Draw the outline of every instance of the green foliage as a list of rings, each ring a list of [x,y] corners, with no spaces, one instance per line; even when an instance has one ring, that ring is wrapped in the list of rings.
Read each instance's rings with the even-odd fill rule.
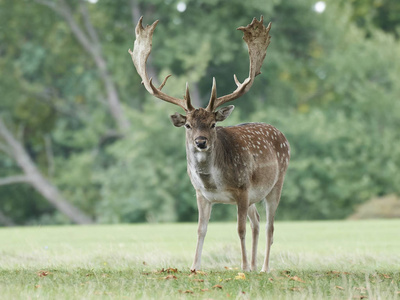
[[[334,114],[328,115],[319,109],[314,109],[306,114],[285,113],[286,118],[281,111],[273,110],[267,111],[267,117],[280,128],[285,128],[284,132],[291,144],[292,153],[279,210],[278,217],[292,219],[312,219],[343,218],[349,215],[353,210],[355,205],[367,200],[375,195],[380,195],[392,192],[399,193],[398,183],[400,179],[396,165],[400,163],[400,154],[399,149],[393,149],[391,141],[399,139],[399,135],[394,131],[381,132],[372,122],[355,122],[351,119],[345,117],[345,112],[337,110]],[[262,118],[264,112],[256,114],[252,118]]]
[[[194,221],[196,217],[196,203],[193,189],[186,174],[186,164],[184,138],[184,130],[173,127],[166,113],[166,108],[171,108],[169,104],[159,103],[154,104],[153,99],[149,99],[150,104],[146,104],[141,112],[131,111],[132,132],[123,139],[116,142],[107,148],[107,153],[109,161],[109,166],[106,171],[96,176],[101,187],[102,200],[99,204],[98,211],[99,221],[104,222],[161,221]]]

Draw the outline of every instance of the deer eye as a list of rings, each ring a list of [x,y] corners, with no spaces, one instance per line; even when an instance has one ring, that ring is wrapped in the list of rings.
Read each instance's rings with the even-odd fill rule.
[[[211,126],[211,128],[215,128],[216,127],[216,123],[213,123]]]
[[[189,124],[185,124],[185,126],[187,129],[191,129],[191,126]]]

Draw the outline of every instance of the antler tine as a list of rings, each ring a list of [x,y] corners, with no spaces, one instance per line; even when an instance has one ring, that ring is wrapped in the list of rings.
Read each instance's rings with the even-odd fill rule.
[[[189,86],[187,82],[186,84],[186,88],[184,98],[186,101],[186,106],[188,111],[190,111],[194,110],[194,108],[191,104],[191,100],[189,90]]]
[[[213,111],[215,103],[216,98],[217,99],[216,82],[215,77],[213,77],[213,81],[211,95],[209,103],[207,107],[206,106],[206,110],[211,111]]]
[[[134,46],[133,51],[128,50],[132,58],[133,63],[139,75],[142,79],[142,82],[149,93],[160,99],[174,104],[179,106],[188,112],[194,109],[190,102],[190,96],[183,99],[172,97],[162,92],[161,91],[170,75],[167,76],[162,83],[159,88],[155,87],[152,82],[152,78],[149,79],[147,74],[146,67],[147,60],[151,52],[152,48],[152,39],[155,28],[159,21],[157,20],[151,25],[146,25],[146,28],[142,26],[143,17],[141,17],[135,29],[136,39],[134,42]],[[186,93],[188,96],[188,88]]]
[[[254,78],[262,72],[260,70],[266,54],[267,48],[270,42],[270,38],[269,32],[271,28],[271,22],[266,28],[263,24],[263,17],[262,15],[259,22],[255,17],[251,23],[245,27],[240,27],[236,29],[243,31],[243,38],[247,45],[249,54],[250,64],[249,76],[240,84],[235,74],[234,76],[234,80],[237,86],[236,90],[230,94],[221,97],[214,99],[212,95],[206,110],[212,111],[225,103],[236,99],[249,91],[254,81]],[[214,89],[214,82],[213,84],[213,91]]]

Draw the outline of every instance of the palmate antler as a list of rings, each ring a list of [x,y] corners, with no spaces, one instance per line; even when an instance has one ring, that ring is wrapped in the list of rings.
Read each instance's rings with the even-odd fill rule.
[[[252,22],[245,27],[240,27],[237,29],[243,31],[244,35],[243,38],[248,46],[248,50],[250,59],[250,65],[249,76],[241,84],[234,74],[234,79],[237,86],[236,90],[230,94],[217,98],[216,86],[216,82],[214,77],[210,101],[206,110],[213,111],[220,106],[227,102],[237,99],[248,91],[252,86],[255,77],[261,73],[260,70],[265,57],[267,48],[270,42],[270,37],[269,33],[271,26],[271,22],[266,28],[263,24],[263,17],[262,15],[259,22],[255,17]],[[152,38],[155,28],[158,23],[158,20],[151,25],[143,28],[142,23],[143,16],[141,17],[136,27],[136,39],[134,43],[134,48],[133,52],[129,49],[133,62],[138,73],[142,79],[142,82],[149,93],[163,100],[177,105],[183,108],[186,112],[193,111],[194,107],[191,104],[189,92],[187,84],[184,99],[175,98],[167,95],[161,91],[170,75],[167,76],[159,88],[154,87],[152,80],[148,78],[146,70],[146,63],[152,47]]]
[[[225,103],[236,99],[245,94],[251,87],[254,81],[254,78],[262,72],[260,70],[266,54],[267,48],[270,42],[270,38],[269,32],[271,28],[271,23],[268,24],[267,29],[263,24],[263,17],[262,15],[259,22],[256,18],[253,18],[252,23],[244,27],[236,28],[244,32],[243,38],[247,45],[250,59],[250,67],[249,76],[241,84],[234,74],[234,80],[237,86],[236,90],[233,93],[217,98],[215,77],[213,79],[213,83],[210,101],[206,109],[209,111],[213,111],[217,108]]]
[[[171,75],[166,76],[163,82],[159,88],[154,87],[152,82],[152,78],[149,79],[146,71],[146,63],[151,51],[152,47],[152,38],[155,28],[159,21],[155,21],[152,25],[148,25],[143,29],[142,22],[143,17],[141,17],[135,29],[136,39],[134,43],[134,47],[133,52],[129,49],[128,51],[130,54],[135,67],[138,73],[142,79],[142,82],[149,93],[162,100],[178,105],[186,111],[190,111],[195,110],[191,104],[190,96],[189,94],[188,85],[186,85],[186,90],[185,94],[184,99],[175,98],[168,95],[162,92],[161,90],[164,86],[167,80]]]

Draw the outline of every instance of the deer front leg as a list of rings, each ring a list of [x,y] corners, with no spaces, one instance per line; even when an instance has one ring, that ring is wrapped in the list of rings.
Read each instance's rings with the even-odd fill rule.
[[[247,256],[245,241],[246,231],[246,227],[247,215],[249,206],[247,194],[243,195],[245,193],[242,193],[241,197],[238,198],[237,209],[237,215],[238,219],[237,220],[237,224],[238,234],[240,239],[242,255],[242,270],[245,271],[250,271],[250,268],[248,263]]]
[[[257,249],[258,245],[259,229],[259,225],[260,217],[257,211],[255,204],[249,206],[248,213],[248,218],[249,216],[252,232],[252,247],[251,266],[251,270],[256,272],[257,268]]]
[[[201,257],[204,240],[207,230],[207,228],[211,213],[212,205],[208,200],[203,197],[199,191],[196,191],[198,211],[198,236],[195,256],[194,261],[191,268],[192,271],[200,269],[201,263]]]

